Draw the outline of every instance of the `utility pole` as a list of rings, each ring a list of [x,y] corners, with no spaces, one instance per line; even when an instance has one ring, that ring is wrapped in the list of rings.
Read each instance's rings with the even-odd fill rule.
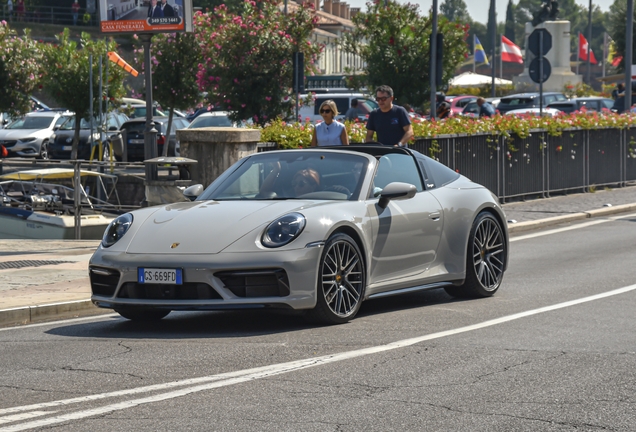
[[[433,0],[432,11],[432,30],[430,50],[430,74],[429,72],[430,80],[430,104],[431,102],[430,115],[430,119],[436,118],[436,83],[437,79],[436,75],[437,65],[436,67],[437,49],[437,35],[438,13],[438,0]]]
[[[588,26],[587,49],[587,84],[591,86],[592,85],[591,78],[591,54],[592,32],[592,0],[589,1],[588,20]]]
[[[491,97],[496,97],[495,86],[496,64],[496,35],[497,31],[496,14],[495,8],[496,4],[495,0],[491,0],[490,7],[490,14],[491,12],[490,21],[493,27],[491,38],[492,54],[491,65],[492,63],[491,78]]]
[[[626,29],[626,48],[624,60],[625,68],[625,93],[624,102],[625,112],[631,112],[632,96],[632,66],[633,60],[632,56],[633,44],[633,24],[634,4],[634,0],[627,0]]]

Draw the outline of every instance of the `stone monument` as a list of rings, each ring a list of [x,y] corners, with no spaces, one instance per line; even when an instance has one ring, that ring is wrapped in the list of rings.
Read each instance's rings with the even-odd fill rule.
[[[565,85],[571,84],[575,85],[582,82],[582,77],[572,72],[570,62],[570,21],[557,21],[558,7],[557,1],[544,1],[541,10],[534,14],[533,21],[525,24],[525,41],[526,53],[523,74],[513,78],[513,84],[517,90],[532,91],[538,91],[540,85],[531,80],[528,69],[531,62],[536,56],[528,50],[528,39],[531,33],[537,28],[545,28],[552,37],[552,49],[544,56],[551,64],[551,74],[547,81],[543,83],[543,91],[562,91]]]

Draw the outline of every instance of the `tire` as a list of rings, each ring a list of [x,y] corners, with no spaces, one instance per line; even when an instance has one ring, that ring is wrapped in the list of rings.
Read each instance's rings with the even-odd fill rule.
[[[346,234],[339,233],[330,237],[324,247],[320,260],[316,294],[318,299],[315,308],[308,312],[308,317],[312,320],[324,324],[343,324],[354,318],[358,311],[362,302],[366,283],[366,272],[362,254],[356,242]]]
[[[158,321],[165,317],[171,312],[170,310],[156,309],[130,308],[120,310],[114,310],[123,317],[130,320],[134,321],[147,322]]]
[[[103,143],[102,147],[103,151],[102,154],[102,158],[101,160],[105,162],[110,161],[110,150],[108,145],[106,144],[105,146]]]
[[[506,252],[506,245],[502,227],[495,217],[489,213],[481,212],[473,223],[470,233],[467,252],[466,265],[466,277],[462,285],[444,288],[446,292],[453,297],[474,298],[490,297],[500,288],[504,273]]]
[[[41,145],[40,150],[40,152],[37,158],[40,159],[44,160],[48,160],[49,158],[49,153],[48,148],[49,150],[49,144],[48,140],[44,140]]]

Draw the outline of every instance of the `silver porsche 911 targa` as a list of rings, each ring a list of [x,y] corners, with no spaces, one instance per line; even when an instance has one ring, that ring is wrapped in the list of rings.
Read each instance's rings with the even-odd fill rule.
[[[442,288],[453,297],[490,297],[499,289],[508,260],[508,236],[505,217],[497,199],[490,191],[428,157],[410,149],[373,145],[273,151],[255,154],[238,161],[203,191],[201,184],[189,187],[184,193],[194,201],[144,208],[117,217],[106,230],[101,244],[89,262],[93,304],[113,310],[131,320],[159,320],[173,310],[216,310],[246,308],[288,308],[305,311],[314,320],[332,324],[345,323],[355,316],[364,300],[420,290]]]

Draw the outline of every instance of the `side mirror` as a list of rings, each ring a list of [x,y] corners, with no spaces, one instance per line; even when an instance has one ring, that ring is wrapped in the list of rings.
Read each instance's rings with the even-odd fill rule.
[[[191,186],[190,186],[183,191],[184,196],[190,200],[193,201],[202,193],[204,189],[202,184],[196,184]]]
[[[399,182],[394,182],[387,185],[382,191],[378,204],[382,209],[386,208],[391,200],[400,200],[409,199],[414,197],[417,191],[416,187],[411,184]]]
[[[111,126],[108,129],[108,131],[117,131],[120,130],[116,127],[118,126],[113,126],[115,125]]]

